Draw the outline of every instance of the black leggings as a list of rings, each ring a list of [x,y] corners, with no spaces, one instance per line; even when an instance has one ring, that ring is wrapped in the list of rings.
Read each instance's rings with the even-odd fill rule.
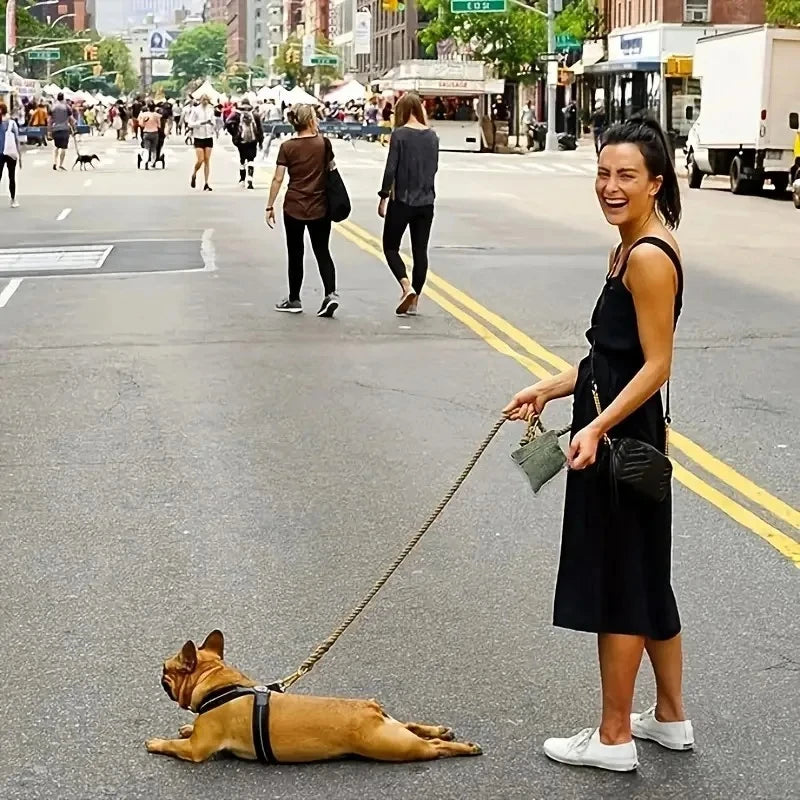
[[[251,142],[249,143],[240,143],[236,145],[238,150],[240,163],[240,181],[243,182],[246,178],[252,183],[254,176],[254,164],[257,154],[257,150],[258,146],[257,142]]]
[[[412,286],[417,295],[422,292],[426,279],[428,267],[428,258],[427,251],[434,214],[434,205],[412,206],[390,199],[384,224],[383,235],[383,249],[388,265],[398,282],[408,277],[405,264],[399,252],[403,235],[407,227],[410,228],[411,245],[413,259]]]
[[[11,200],[15,200],[16,190],[16,175],[17,161],[12,157],[0,154],[0,180],[2,180],[3,170],[6,165],[8,169],[9,181],[9,191]]]
[[[288,256],[289,301],[299,301],[303,281],[304,241],[305,228],[308,228],[312,247],[323,283],[324,291],[326,296],[336,291],[336,280],[335,267],[330,252],[329,246],[331,231],[331,221],[329,217],[313,220],[300,220],[284,213],[284,219]]]

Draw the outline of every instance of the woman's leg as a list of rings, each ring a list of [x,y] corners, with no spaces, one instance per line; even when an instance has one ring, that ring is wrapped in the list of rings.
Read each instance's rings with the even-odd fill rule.
[[[195,148],[196,157],[196,161],[193,169],[192,176],[193,180],[195,178],[198,172],[204,163],[204,148]]]
[[[618,634],[598,634],[598,651],[600,667],[602,691],[602,717],[600,727],[600,739],[603,744],[614,745],[632,741],[630,718],[636,677],[639,669],[645,642],[644,637]]]
[[[15,200],[16,192],[16,172],[17,162],[14,158],[8,157],[4,157],[8,171],[9,183],[9,188],[10,198],[12,202]]]
[[[384,255],[392,273],[401,285],[405,293],[411,285],[407,273],[406,266],[399,252],[403,235],[408,225],[408,216],[406,212],[407,207],[390,199],[384,223],[382,240]]]
[[[330,253],[331,220],[327,217],[307,223],[313,252],[317,261],[325,296],[332,294],[336,291],[336,281],[335,266]]]
[[[421,294],[425,283],[428,269],[428,247],[434,212],[433,204],[415,209],[409,225],[413,259],[412,286],[417,295]]]
[[[682,685],[682,642],[680,634],[668,640],[645,639],[645,646],[655,674],[657,689],[657,698],[655,716],[659,722],[669,722],[682,721],[686,719],[683,706]]]
[[[304,237],[306,222],[293,218],[284,212],[284,224],[287,248],[288,264],[289,302],[299,301],[303,280]]]
[[[210,169],[210,164],[212,152],[212,148],[205,148],[204,151],[203,163],[204,173],[204,180],[206,187],[209,183]]]

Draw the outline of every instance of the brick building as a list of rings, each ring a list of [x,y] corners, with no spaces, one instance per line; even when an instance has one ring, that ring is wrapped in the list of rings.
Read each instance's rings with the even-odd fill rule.
[[[87,0],[60,0],[56,3],[30,7],[30,13],[44,24],[57,24],[68,28],[74,31],[85,31],[89,26],[89,17],[87,13]]]
[[[227,0],[206,0],[204,11],[204,18],[206,22],[210,22],[227,23],[227,8],[228,4]]]
[[[644,110],[660,119],[663,126],[680,137],[686,135],[699,110],[701,86],[691,76],[691,62],[697,40],[702,37],[763,23],[765,19],[765,0],[595,0],[606,30],[605,47],[598,47],[599,42],[584,42],[583,58],[574,70],[578,79],[579,95],[584,115],[597,104],[604,104],[608,121],[622,120]]]
[[[247,61],[247,0],[227,0],[226,9],[227,39],[226,52],[228,65]]]

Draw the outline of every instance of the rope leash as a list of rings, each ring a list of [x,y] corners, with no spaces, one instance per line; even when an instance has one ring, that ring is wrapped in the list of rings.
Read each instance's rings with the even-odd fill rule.
[[[411,539],[393,562],[365,596],[328,638],[317,647],[295,672],[278,682],[276,686],[280,691],[285,691],[311,670],[320,659],[325,655],[390,578],[433,524],[467,478],[478,461],[503,425],[507,421],[504,416],[494,423],[493,427],[479,446],[464,469],[432,513]],[[529,434],[534,424],[538,423],[538,417],[535,423],[532,419],[529,428]]]

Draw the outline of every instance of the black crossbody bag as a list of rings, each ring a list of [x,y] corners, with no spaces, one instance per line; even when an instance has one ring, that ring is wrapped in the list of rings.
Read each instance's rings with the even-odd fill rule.
[[[614,497],[618,497],[617,492],[618,486],[624,486],[655,502],[662,502],[669,492],[672,475],[672,463],[667,455],[648,443],[632,437],[621,437],[611,438],[604,433],[603,442],[605,450],[600,459],[601,467],[608,470]],[[590,353],[592,393],[598,417],[602,412],[594,369],[594,345]],[[667,452],[669,447],[670,407],[670,384],[667,380],[664,423],[665,427],[665,440]]]
[[[328,217],[334,222],[342,222],[351,214],[351,204],[348,193],[342,178],[337,168],[330,169],[334,158],[331,141],[326,137],[324,141],[326,154],[326,168],[325,172],[326,182],[325,187],[328,213]]]

